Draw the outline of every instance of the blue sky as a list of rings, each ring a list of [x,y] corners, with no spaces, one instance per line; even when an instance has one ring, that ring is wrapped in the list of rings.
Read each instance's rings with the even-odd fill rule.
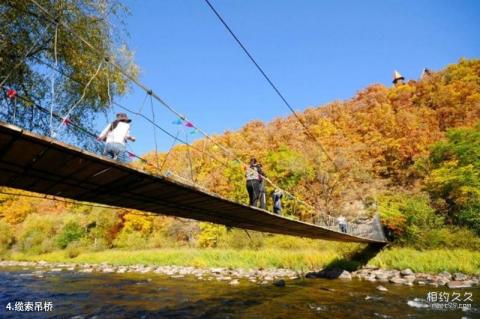
[[[302,0],[211,0],[212,3],[268,74],[295,109],[302,110],[310,106],[317,106],[339,99],[347,99],[372,82],[391,85],[392,70],[397,69],[408,79],[417,79],[423,67],[437,70],[464,57],[478,59],[480,51],[480,1],[416,1],[412,0],[326,1]],[[238,129],[251,120],[269,121],[275,118],[289,115],[289,111],[248,59],[210,10],[203,0],[124,0],[132,14],[125,20],[130,36],[126,38],[129,48],[135,52],[135,59],[141,69],[140,80],[200,127],[211,134]],[[131,146],[134,152],[141,154],[154,148],[151,126],[134,117],[132,132],[139,140]],[[155,102],[156,117],[160,125],[175,133],[179,127],[171,124],[176,118]],[[132,92],[120,101],[133,109],[139,109],[146,94],[134,86]],[[158,136],[160,150],[167,150],[173,141],[161,132]],[[143,109],[150,115],[148,102]],[[196,135],[187,134],[190,139]],[[107,123],[102,121],[99,128]]]

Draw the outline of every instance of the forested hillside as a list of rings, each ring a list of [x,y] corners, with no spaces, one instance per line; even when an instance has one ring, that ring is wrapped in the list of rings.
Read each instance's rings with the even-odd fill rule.
[[[290,217],[309,221],[319,212],[335,216],[343,214],[355,223],[379,211],[386,228],[396,243],[420,247],[449,247],[480,248],[480,119],[480,60],[462,60],[422,79],[391,87],[375,84],[359,91],[352,99],[309,108],[299,114],[326,151],[306,135],[296,117],[280,118],[268,123],[253,120],[238,131],[224,133],[213,138],[233,151],[244,163],[254,156],[262,163],[266,175],[277,184],[317,208],[313,211],[292,198],[285,198],[284,213]],[[241,240],[231,240],[223,227],[165,217],[156,218],[125,210],[116,211],[5,195],[0,195],[0,252],[14,249],[39,253],[61,248],[77,249],[83,247],[102,249],[114,247],[160,247],[182,245],[205,247],[220,245],[232,247],[241,246]],[[184,146],[176,146],[167,154],[159,154],[159,160],[165,162],[162,173],[169,171],[189,179],[210,190],[246,204],[247,198],[242,164],[210,141],[203,139],[194,142],[194,147],[206,151],[223,162]],[[151,167],[134,161],[135,166],[151,171]],[[148,160],[156,161],[154,153],[145,155]],[[274,190],[267,187],[267,194]]]

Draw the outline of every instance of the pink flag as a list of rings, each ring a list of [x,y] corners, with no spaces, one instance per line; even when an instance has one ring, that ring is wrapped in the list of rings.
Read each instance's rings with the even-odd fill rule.
[[[192,128],[195,126],[190,122],[186,122],[185,125],[187,127]]]
[[[131,153],[132,152],[127,151],[128,156],[131,158],[135,158],[136,157],[135,154]]]
[[[67,118],[63,118],[62,123],[64,125],[68,125],[72,124],[72,121],[71,120]]]

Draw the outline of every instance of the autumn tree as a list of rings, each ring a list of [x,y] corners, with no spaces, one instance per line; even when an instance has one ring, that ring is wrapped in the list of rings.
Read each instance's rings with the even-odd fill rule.
[[[32,107],[35,103],[64,116],[68,115],[69,120],[91,126],[92,120],[97,113],[106,110],[110,105],[110,98],[127,93],[128,81],[119,71],[108,64],[106,58],[119,65],[135,77],[139,71],[132,60],[132,54],[122,43],[121,30],[115,30],[109,22],[112,17],[121,21],[126,12],[125,7],[118,0],[81,0],[77,1],[57,0],[38,0],[39,4],[47,10],[48,15],[30,0],[7,0],[0,3],[0,64],[1,108],[8,110],[7,114],[0,113],[0,120],[13,122],[26,128],[48,134],[50,129],[49,116]],[[7,98],[8,89],[14,89],[17,93],[17,98]],[[96,50],[89,49],[76,35],[80,36],[91,44]],[[69,132],[74,137],[81,133]],[[72,29],[67,29],[64,24],[68,25]],[[55,122],[54,129],[60,122]]]

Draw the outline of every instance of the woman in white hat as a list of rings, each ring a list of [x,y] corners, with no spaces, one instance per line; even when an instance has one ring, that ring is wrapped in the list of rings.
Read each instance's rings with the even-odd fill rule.
[[[124,156],[126,145],[127,140],[134,142],[136,137],[130,136],[130,123],[131,121],[125,113],[118,113],[116,116],[116,120],[109,124],[102,132],[97,139],[106,142],[104,154],[109,156],[115,160],[122,160]]]

